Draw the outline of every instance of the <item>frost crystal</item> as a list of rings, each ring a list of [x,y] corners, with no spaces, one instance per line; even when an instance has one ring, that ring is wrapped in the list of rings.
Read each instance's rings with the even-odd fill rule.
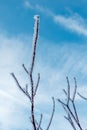
[[[37,20],[39,20],[39,15],[34,15],[34,19]]]
[[[35,25],[34,23],[34,28],[33,41],[33,48],[34,46],[35,40],[37,40],[38,31],[39,19],[39,15],[34,15]]]

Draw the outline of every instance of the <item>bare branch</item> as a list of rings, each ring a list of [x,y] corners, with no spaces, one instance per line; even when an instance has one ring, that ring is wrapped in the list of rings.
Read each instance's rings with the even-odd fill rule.
[[[38,127],[38,123],[35,119],[35,121]],[[40,127],[40,128],[38,129],[43,130],[41,126]]]
[[[59,99],[57,99],[58,102],[65,106],[67,105],[62,101]]]
[[[68,89],[67,92],[67,104],[69,104],[70,94],[70,86],[68,77],[66,77],[68,86],[67,89]]]
[[[36,119],[35,122],[38,128],[39,125]],[[29,118],[31,123],[32,123],[31,117]],[[40,127],[40,128],[38,129],[43,130],[41,126]]]
[[[65,89],[63,89],[64,94],[67,95],[67,93]]]
[[[26,93],[28,93],[28,84],[26,84]]]
[[[74,91],[72,99],[72,103],[75,114],[77,121],[78,123],[79,121],[79,120],[76,108],[74,101],[75,99],[77,89],[77,85],[76,78],[74,76],[75,86]]]
[[[68,113],[69,114],[70,113],[73,118],[77,122],[76,118],[75,117],[69,106],[67,103],[66,104],[62,101],[60,99],[58,99],[58,102],[60,102],[65,110],[67,114]],[[68,111],[66,111],[66,108],[67,108]],[[65,107],[67,107],[65,108]],[[65,107],[64,106],[65,106]]]
[[[65,119],[69,121],[69,122],[73,128],[75,130],[76,130],[76,128],[72,120],[72,119],[68,113],[68,117],[64,116]]]
[[[19,89],[30,99],[31,102],[31,98],[28,92],[26,94],[26,90],[25,92],[24,90],[19,83],[15,75],[13,74],[15,73],[11,73],[11,74],[15,81]]]
[[[83,96],[79,93],[77,93],[82,99],[87,100],[87,98]]]
[[[31,86],[31,113],[32,119],[32,123],[34,130],[36,130],[35,115],[34,114],[34,88],[33,81],[32,74],[30,74],[30,78]]]
[[[35,59],[36,53],[36,46],[38,37],[38,33],[39,21],[39,16],[35,16],[35,22],[34,29],[35,27],[34,34],[33,39],[34,37],[33,43],[34,41],[33,46],[34,44],[33,48],[32,61],[31,63],[30,74],[32,74],[34,66]]]
[[[73,95],[73,99],[72,97],[73,101],[74,101],[77,89],[77,85],[76,78],[74,76],[75,86],[74,92]]]
[[[77,89],[77,85],[75,77],[74,79],[75,83],[75,87],[74,91],[73,96],[74,97],[70,98],[70,86],[68,76],[67,79],[67,85],[68,83],[67,93],[66,90],[63,89],[64,92],[67,98],[68,98],[66,103],[65,103],[59,99],[58,100],[59,104],[60,102],[63,107],[67,115],[67,118],[65,115],[65,117],[69,122],[73,128],[75,130],[76,130],[76,126],[75,125],[76,124],[78,126],[79,130],[82,130],[82,128],[80,124],[77,112],[76,107],[74,102],[76,94]],[[71,106],[72,104],[72,108]],[[74,123],[75,121],[75,124]]]
[[[75,114],[77,122],[79,122],[79,120],[77,112],[76,107],[73,101],[72,105],[73,103],[73,107]]]
[[[69,113],[67,109],[68,108],[63,105],[63,107],[67,115],[67,116],[68,117],[64,116],[65,119],[69,121],[69,122],[73,128],[75,130],[76,130],[75,126],[70,114]]]
[[[32,56],[31,61],[30,70],[28,71],[24,64],[22,66],[24,70],[28,75],[29,77],[31,90],[29,95],[28,89],[28,85],[27,83],[25,89],[23,89],[19,83],[19,82],[15,75],[13,74],[15,73],[11,73],[11,74],[15,81],[19,89],[30,99],[31,105],[31,120],[30,118],[33,128],[33,130],[43,130],[41,127],[42,117],[42,113],[41,115],[39,123],[36,121],[35,116],[35,96],[39,85],[40,79],[40,75],[38,72],[38,77],[37,81],[36,86],[34,86],[34,82],[33,73],[35,61],[36,55],[37,42],[38,38],[39,24],[39,16],[37,15],[34,17],[35,19],[34,33],[33,40],[33,45]],[[48,130],[52,122],[53,117],[54,115],[55,107],[55,103],[54,98],[52,98],[53,102],[53,107],[52,116],[51,114],[50,120],[49,122],[46,130]]]
[[[37,130],[39,130],[41,126],[42,120],[43,115],[41,113],[40,119]]]
[[[39,16],[35,16],[35,18],[34,16],[35,20],[34,33],[34,37],[33,37],[34,39],[33,43],[34,41],[33,45],[33,49],[32,60],[30,70],[30,75],[28,76],[30,76],[31,90],[31,111],[32,123],[34,130],[37,130],[36,125],[34,111],[34,83],[32,74],[34,66],[36,53],[36,48],[38,36],[39,20]]]
[[[34,95],[35,96],[39,85],[40,79],[40,73],[38,73],[38,78],[37,83],[35,88]]]
[[[52,97],[53,103],[53,109],[51,117],[48,125],[46,129],[47,130],[49,130],[50,125],[51,125],[54,114],[55,110],[55,102],[54,97]]]
[[[29,74],[28,70],[27,69],[23,63],[22,66],[26,73]]]

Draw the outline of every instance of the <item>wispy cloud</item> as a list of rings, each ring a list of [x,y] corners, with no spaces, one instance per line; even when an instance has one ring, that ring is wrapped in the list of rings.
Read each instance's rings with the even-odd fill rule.
[[[48,118],[50,114],[50,113],[46,111],[51,111],[52,102],[51,97],[55,95],[55,98],[59,98],[63,99],[64,97],[62,91],[62,89],[66,87],[66,82],[65,78],[68,74],[70,78],[76,76],[77,78],[80,73],[81,75],[77,81],[83,83],[83,89],[78,89],[79,92],[83,91],[85,95],[86,95],[86,91],[84,91],[86,89],[85,84],[82,80],[83,77],[87,77],[87,70],[86,72],[87,66],[87,55],[86,57],[87,46],[86,44],[79,46],[81,45],[70,43],[63,43],[59,44],[51,43],[42,40],[42,41],[39,42],[42,44],[38,44],[40,47],[38,51],[37,56],[38,60],[36,60],[35,71],[35,76],[34,74],[35,81],[37,77],[37,73],[40,72],[41,76],[41,80],[37,95],[35,104],[37,109],[36,110],[36,114],[43,112],[44,114],[48,113]],[[21,93],[17,87],[14,81],[10,75],[9,73],[13,71],[14,71],[22,85],[24,87],[27,81],[26,76],[21,66],[23,62],[27,65],[29,64],[31,53],[32,43],[31,38],[27,39],[19,36],[17,37],[9,37],[3,34],[4,35],[0,35],[0,56],[1,60],[0,67],[0,100],[1,105],[0,110],[0,122],[2,127],[4,127],[3,130],[10,130],[14,127],[15,128],[16,127],[17,129],[22,127],[25,129],[29,122],[26,118],[25,110],[29,108],[26,104],[27,103],[27,99]],[[73,80],[74,79],[70,80],[71,86],[75,85]],[[77,101],[81,101],[81,99],[77,97]],[[62,126],[56,126],[58,130],[58,128],[64,129],[60,127]],[[57,119],[57,121],[61,123],[60,119]],[[25,123],[20,123],[22,122],[27,122]],[[15,120],[15,123],[12,121]],[[56,114],[59,115],[59,113]],[[6,101],[7,103],[4,102]],[[61,114],[61,109],[60,112]],[[21,118],[24,117],[23,119]],[[21,125],[24,124],[23,126]]]
[[[17,75],[18,74],[20,70],[19,63],[21,66],[23,59],[21,58],[26,57],[23,55],[26,55],[27,51],[27,49],[25,45],[27,42],[26,38],[23,40],[20,39],[23,37],[8,37],[7,35],[3,34],[0,33],[0,60],[1,58],[0,65],[0,105],[1,103],[0,112],[0,121],[1,129],[4,130],[10,130],[14,128],[17,129],[21,128],[20,116],[21,117],[26,115],[24,114],[22,110],[21,113],[18,109],[22,108],[25,109],[28,107],[27,102],[26,104],[27,101],[24,96],[21,95],[21,92],[19,95],[17,89],[15,87],[16,85],[13,80],[10,74],[13,71],[15,71]],[[23,128],[26,128],[27,124],[26,126],[24,125],[23,125]],[[19,113],[20,117],[19,116],[18,118],[17,113]],[[23,52],[23,47],[25,51],[25,53]],[[26,41],[26,43],[24,42],[25,41]],[[26,124],[26,122],[24,123]]]
[[[84,36],[87,36],[87,20],[82,17],[77,13],[74,13],[71,15],[66,16],[64,15],[59,14],[57,15],[53,12],[46,8],[45,10],[43,7],[42,7],[38,5],[35,7],[40,11],[48,16],[50,16],[53,20],[55,23],[59,24],[64,27],[66,28],[64,29],[70,30],[68,31],[74,32],[78,34],[80,34]]]
[[[86,20],[81,17],[81,16],[77,14],[73,14],[73,16],[67,16],[69,17],[61,15],[57,15],[56,17],[56,14],[53,18],[55,22],[61,25],[67,29],[73,32],[76,32],[77,34],[81,34],[85,36],[87,36],[87,27]]]
[[[41,76],[41,79],[39,88],[37,92],[35,106],[36,104],[36,109],[35,113],[38,117],[39,120],[39,114],[42,113],[44,118],[42,124],[45,125],[50,117],[50,114],[52,106],[52,102],[51,97],[54,96],[56,101],[56,98],[61,98],[63,101],[64,97],[62,91],[63,88],[66,88],[67,85],[65,76],[66,78],[67,74],[70,78],[70,81],[72,89],[71,89],[73,93],[73,89],[74,83],[73,76],[77,77],[77,83],[80,84],[81,82],[82,87],[78,84],[78,91],[82,93],[82,94],[86,96],[87,92],[86,87],[85,87],[87,82],[86,77],[87,79],[87,45],[85,44],[81,45],[74,43],[58,43],[60,44],[47,42],[46,40],[41,40],[39,45],[40,47],[37,53],[37,58],[35,66],[35,73],[34,77],[36,82],[37,77],[37,73],[40,72]],[[26,76],[21,65],[24,62],[29,69],[32,44],[31,36],[28,40],[26,36],[8,37],[7,35],[0,33],[0,106],[0,129],[3,130],[9,130],[16,129],[20,130],[28,128],[28,126],[30,127],[28,116],[29,112],[30,105],[24,95],[20,92],[10,74],[10,72],[14,72],[17,76],[22,86],[25,87],[26,82],[30,82],[26,79]],[[58,15],[55,14],[48,9],[44,9],[44,8],[38,5],[33,6],[30,2],[26,0],[25,3],[25,7],[32,9],[38,10],[48,16],[51,17],[54,22],[55,23],[59,24],[64,27],[70,31],[72,31],[78,34],[81,34],[85,36],[87,35],[86,28],[86,24],[85,20],[81,16],[77,14],[73,14],[72,16]],[[61,107],[56,105],[56,112],[53,123],[51,129],[57,129],[61,130],[65,129],[69,130],[71,129],[62,117],[63,113],[60,108]],[[78,102],[82,101],[81,98],[77,97],[76,100]]]
[[[37,4],[36,8],[43,13],[46,14],[46,15],[51,17],[55,23],[59,24],[67,29],[72,32],[74,32],[78,34],[80,34],[84,36],[87,36],[87,20],[82,17],[77,13],[72,13],[74,14],[66,16],[64,15],[58,14],[57,16],[55,13],[48,9],[47,8],[45,9],[42,7],[38,5]]]
[[[24,7],[28,9],[34,9],[34,8],[28,0],[25,0],[24,3]]]
[[[51,17],[54,22],[61,25],[62,26],[66,29],[72,32],[74,32],[81,35],[86,36],[87,36],[87,20],[85,19],[77,13],[72,13],[72,15],[69,15],[67,16],[59,14],[57,15],[53,12],[47,8],[43,8],[43,7],[37,4],[35,5],[31,5],[30,3],[27,3],[30,1],[25,1],[26,8],[27,6],[28,8],[28,4],[29,4],[29,8],[32,7],[32,9],[37,10],[38,10],[43,13],[47,16]]]

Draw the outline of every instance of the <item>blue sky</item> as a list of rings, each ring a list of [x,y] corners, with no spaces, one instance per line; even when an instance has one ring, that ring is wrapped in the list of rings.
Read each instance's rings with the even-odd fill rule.
[[[34,78],[36,82],[37,77],[37,73],[40,72],[41,76],[40,87],[39,85],[38,93],[36,97],[35,106],[36,106],[35,113],[38,120],[41,112],[43,115],[43,120],[42,125],[45,130],[48,121],[50,117],[50,114],[52,110],[52,102],[51,97],[59,98],[64,99],[64,96],[62,92],[62,89],[67,87],[66,76],[68,76],[70,80],[71,86],[71,90],[73,91],[74,82],[73,77],[77,77],[78,88],[78,92],[87,97],[87,1],[85,0],[72,0],[74,1],[66,0],[57,1],[59,0],[52,1],[36,0],[35,1],[29,0],[0,0],[0,61],[0,105],[0,130],[23,130],[28,128],[32,129],[31,124],[29,120],[30,110],[30,104],[24,95],[20,92],[10,74],[12,71],[16,74],[23,87],[28,81],[26,75],[21,66],[24,62],[29,69],[30,65],[32,48],[32,39],[33,35],[34,21],[33,17],[37,14],[40,15],[40,19],[39,36],[37,50],[35,69],[34,74]],[[68,130],[72,129],[68,122],[63,118],[64,114],[65,114],[63,110],[56,100],[56,109],[54,118],[50,130],[54,130],[56,129],[63,130],[67,129]],[[76,96],[76,104],[78,108],[79,117],[84,130],[86,129],[87,119],[86,112],[87,102],[83,101],[80,97]]]

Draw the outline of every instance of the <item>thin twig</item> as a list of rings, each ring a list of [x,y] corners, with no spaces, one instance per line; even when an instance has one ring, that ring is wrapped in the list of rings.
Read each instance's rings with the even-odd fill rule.
[[[43,115],[41,113],[40,119],[37,130],[39,130],[41,126],[42,120]]]
[[[63,89],[64,94],[67,96],[67,93],[65,89]]]
[[[36,53],[36,46],[38,38],[38,32],[39,28],[38,30],[39,24],[39,16],[35,16],[35,22],[34,29],[35,27],[34,34],[34,38],[33,43],[34,41],[33,46],[34,44],[33,49],[32,60],[31,64],[30,73],[32,74],[34,66]]]
[[[83,96],[79,93],[77,93],[82,99],[87,100],[87,98]]]
[[[73,99],[72,97],[73,101],[74,101],[76,94],[77,89],[77,85],[76,78],[74,76],[75,86],[74,92],[73,95]]]
[[[28,84],[26,84],[26,93],[28,93]]]
[[[68,86],[67,95],[67,104],[69,104],[70,94],[70,85],[68,77],[66,77]]]
[[[72,102],[73,106],[73,107],[75,114],[77,121],[78,123],[79,121],[79,120],[77,112],[76,107],[74,103],[75,102]]]
[[[27,69],[23,63],[22,66],[26,73],[29,74],[28,70]]]
[[[35,119],[35,121],[38,127],[38,123]],[[43,130],[41,126],[40,127],[40,128],[38,129]]]
[[[35,122],[38,128],[38,125],[39,127],[37,120],[35,120]],[[29,118],[31,123],[32,123],[31,117]],[[40,125],[40,130],[43,130],[41,126]]]
[[[58,102],[65,106],[68,105],[66,104],[62,101],[59,99],[57,99]]]
[[[35,96],[39,85],[40,79],[40,73],[38,73],[38,78],[37,83],[35,88],[34,95]]]
[[[29,93],[24,90],[19,83],[19,82],[16,77],[14,73],[11,73],[11,74],[17,85],[20,90],[30,99],[31,102],[31,97],[30,97]]]
[[[65,119],[68,120],[69,124],[70,123],[74,130],[76,130],[76,128],[69,114],[69,117],[64,116]]]
[[[75,125],[76,124],[78,126],[79,130],[82,130],[82,128],[80,124],[77,112],[76,107],[74,102],[76,94],[77,89],[77,85],[76,80],[74,77],[75,85],[73,96],[71,99],[70,94],[70,86],[68,76],[67,78],[67,82],[68,86],[67,89],[67,93],[66,90],[63,89],[64,92],[67,98],[68,98],[66,103],[65,103],[59,99],[58,100],[59,104],[60,102],[63,107],[68,117],[64,116],[69,122],[73,128],[75,130],[76,130],[76,126]],[[70,103],[72,105],[72,109],[71,110]],[[74,123],[75,121],[75,124]]]
[[[53,103],[53,109],[51,117],[48,125],[46,129],[47,130],[49,130],[50,125],[51,125],[54,114],[55,110],[55,102],[54,97],[52,97]]]

